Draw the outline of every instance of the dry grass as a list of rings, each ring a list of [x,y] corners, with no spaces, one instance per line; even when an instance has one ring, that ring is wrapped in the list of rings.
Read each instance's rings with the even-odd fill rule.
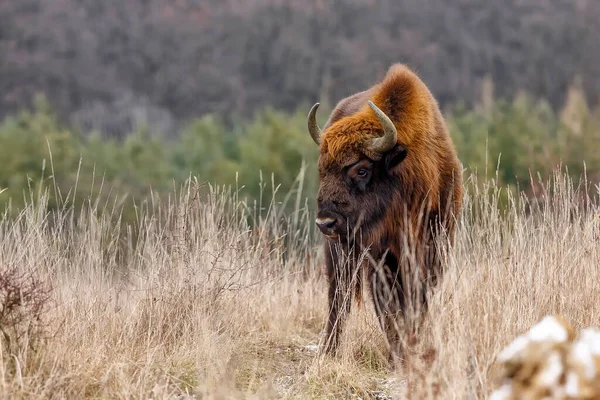
[[[0,392],[4,398],[207,398],[420,398],[467,399],[484,398],[497,386],[495,356],[508,342],[548,314],[564,315],[575,327],[600,326],[600,244],[597,199],[582,205],[568,178],[559,174],[550,182],[547,193],[527,216],[526,209],[533,207],[518,199],[512,199],[504,216],[497,211],[498,190],[494,185],[467,198],[455,246],[447,256],[446,278],[432,296],[431,311],[418,342],[407,357],[406,368],[391,374],[386,368],[384,343],[368,301],[360,311],[355,307],[338,359],[319,358],[316,351],[326,316],[326,284],[320,272],[320,252],[307,229],[312,218],[301,211],[283,223],[275,207],[251,229],[247,221],[254,215],[232,194],[211,190],[209,195],[198,196],[192,185],[164,203],[152,198],[147,207],[141,207],[138,226],[123,231],[115,221],[117,213],[102,212],[92,203],[74,218],[71,207],[55,213],[44,213],[44,196],[24,210],[16,221],[5,218],[0,222],[0,269],[19,268],[52,286],[51,301],[44,317],[45,335],[25,332],[9,349],[3,341],[0,356]]]

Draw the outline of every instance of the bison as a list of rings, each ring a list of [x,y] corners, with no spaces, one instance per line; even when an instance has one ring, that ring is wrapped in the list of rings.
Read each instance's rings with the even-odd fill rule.
[[[329,283],[328,297],[329,309],[324,350],[328,354],[335,355],[354,292],[358,303],[361,299],[362,282],[366,280],[378,319],[385,336],[389,351],[389,360],[394,366],[401,354],[401,343],[397,321],[407,322],[408,308],[412,303],[420,316],[426,307],[426,290],[437,281],[441,273],[440,251],[453,240],[457,217],[462,208],[462,168],[436,100],[422,80],[405,65],[395,64],[389,68],[383,80],[371,88],[339,101],[322,130],[316,122],[317,102],[308,114],[308,131],[320,149],[318,164],[319,177],[317,225],[324,236],[326,272]]]

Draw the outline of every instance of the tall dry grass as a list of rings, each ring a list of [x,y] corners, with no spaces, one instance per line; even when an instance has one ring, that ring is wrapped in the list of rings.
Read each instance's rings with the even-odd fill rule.
[[[0,224],[0,272],[17,271],[37,278],[51,294],[42,315],[22,322],[0,337],[0,392],[3,398],[217,398],[414,398],[483,399],[496,385],[495,355],[509,342],[547,314],[561,314],[578,326],[600,326],[600,232],[597,187],[586,196],[561,172],[545,184],[536,204],[511,196],[504,211],[497,204],[503,193],[493,182],[479,186],[471,178],[454,248],[445,256],[446,272],[442,282],[432,295],[430,312],[418,341],[411,346],[404,368],[391,374],[387,368],[384,342],[369,303],[353,312],[338,359],[320,358],[315,347],[321,343],[326,313],[326,283],[320,272],[321,252],[311,232],[312,218],[296,197],[296,213],[286,218],[273,203],[261,214],[237,197],[236,192],[211,189],[200,194],[193,182],[167,199],[152,198],[140,206],[137,225],[124,228],[112,206],[90,203],[77,212],[67,204],[58,211],[46,212],[47,194],[34,195],[16,219],[3,218]],[[27,311],[27,302],[18,306]]]

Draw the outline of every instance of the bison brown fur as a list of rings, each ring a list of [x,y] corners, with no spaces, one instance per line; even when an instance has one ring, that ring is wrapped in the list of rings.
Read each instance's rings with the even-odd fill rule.
[[[326,330],[325,352],[333,354],[337,349],[345,320],[350,311],[351,293],[360,294],[363,273],[390,350],[390,361],[394,361],[401,353],[398,320],[408,323],[409,305],[421,310],[426,306],[425,295],[428,285],[435,283],[441,272],[440,253],[441,245],[452,244],[457,217],[462,207],[462,169],[437,102],[422,80],[406,66],[397,63],[391,67],[382,81],[369,89],[339,101],[322,131],[316,124],[315,115],[318,103],[311,110],[308,122],[310,134],[320,147],[317,225],[325,236],[326,269],[329,282],[329,315]]]

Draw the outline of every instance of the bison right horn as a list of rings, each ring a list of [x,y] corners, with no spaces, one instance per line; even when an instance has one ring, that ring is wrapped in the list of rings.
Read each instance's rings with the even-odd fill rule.
[[[368,101],[368,104],[374,112],[382,124],[384,136],[372,139],[369,145],[369,150],[370,150],[376,153],[384,153],[392,149],[397,144],[397,132],[394,124],[387,115],[376,106],[372,101]]]
[[[317,145],[320,145],[321,137],[322,134],[321,130],[318,126],[316,119],[316,112],[320,104],[320,103],[316,102],[310,110],[308,116],[308,129],[311,136],[314,141]]]

